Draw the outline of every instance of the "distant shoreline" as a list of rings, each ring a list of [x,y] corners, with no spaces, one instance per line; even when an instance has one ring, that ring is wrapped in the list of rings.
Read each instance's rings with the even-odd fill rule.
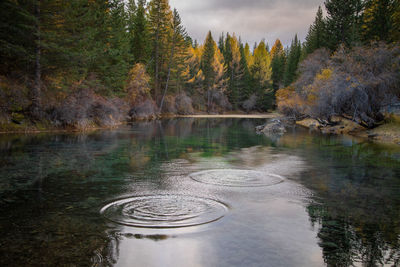
[[[29,134],[52,133],[82,133],[99,130],[106,130],[116,128],[120,127],[118,126],[129,124],[125,121],[111,127],[102,127],[98,126],[88,127],[84,129],[66,128],[61,128],[53,127],[49,126],[48,128],[44,127],[44,129],[38,129],[36,124],[32,124],[21,126],[24,128],[17,129],[14,127],[9,127],[14,123],[10,122],[10,124],[0,125],[0,135],[5,134]],[[179,118],[239,118],[258,119],[272,119],[280,115],[276,113],[261,113],[259,114],[233,114],[211,115],[207,114],[187,115],[162,115],[158,117],[153,119],[149,119],[149,121],[154,120],[172,119]],[[138,122],[147,120],[135,120]]]
[[[242,118],[261,119],[270,119],[279,116],[278,114],[274,113],[268,113],[264,114],[232,114],[212,115],[207,114],[199,115],[178,115],[172,117],[176,118]]]

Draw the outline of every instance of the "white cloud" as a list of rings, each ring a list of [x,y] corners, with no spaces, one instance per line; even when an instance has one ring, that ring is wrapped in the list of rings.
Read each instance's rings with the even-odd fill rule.
[[[249,0],[245,1],[241,0],[219,0],[215,1],[209,0],[170,0],[171,7],[176,7],[181,15],[184,24],[189,34],[193,39],[197,39],[200,43],[204,40],[208,31],[211,30],[215,39],[217,39],[221,32],[234,32],[244,40],[252,44],[265,38],[271,46],[277,38],[280,38],[284,45],[289,45],[292,38],[297,33],[300,39],[304,39],[307,33],[309,25],[313,22],[317,10],[319,5],[323,5],[323,0]]]

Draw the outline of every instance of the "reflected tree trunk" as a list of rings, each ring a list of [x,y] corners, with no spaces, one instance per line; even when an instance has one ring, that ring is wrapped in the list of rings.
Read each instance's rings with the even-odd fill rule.
[[[31,108],[31,115],[36,119],[41,119],[41,85],[42,83],[41,78],[42,74],[41,61],[41,27],[40,23],[41,15],[41,0],[37,0],[35,4],[35,16],[37,21],[36,28],[36,36],[35,59],[35,70],[34,83],[32,87],[31,94],[31,99],[32,103]]]

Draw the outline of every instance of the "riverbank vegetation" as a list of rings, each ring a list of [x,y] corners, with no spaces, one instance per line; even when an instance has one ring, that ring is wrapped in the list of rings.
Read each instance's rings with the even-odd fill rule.
[[[297,119],[307,117],[314,118],[330,125],[333,116],[343,116],[371,129],[384,120],[384,109],[390,109],[399,102],[399,66],[400,12],[398,0],[379,1],[375,0],[331,0],[325,1],[326,18],[321,7],[304,43],[295,34],[290,46],[285,48],[278,38],[271,47],[265,39],[251,47],[233,33],[221,34],[216,40],[210,31],[202,44],[188,36],[177,10],[170,7],[168,0],[121,0],[95,1],[83,0],[61,1],[33,0],[5,0],[0,3],[1,32],[0,69],[0,128],[7,131],[54,128],[81,129],[116,126],[124,121],[155,118],[162,114],[215,114],[227,112],[264,112],[277,108],[281,112]]]
[[[253,111],[266,111],[274,105],[274,89],[283,78],[289,83],[293,78],[294,68],[284,68],[282,64],[286,59],[286,53],[291,51],[294,63],[300,59],[300,43],[296,37],[290,50],[286,52],[278,39],[271,51],[265,41],[256,44],[253,51],[234,34],[221,34],[217,45],[210,31],[202,46],[188,36],[177,10],[172,10],[168,0],[136,1],[109,0],[103,1],[74,0],[70,1],[50,1],[42,0],[14,1],[6,0],[1,2],[1,25],[0,75],[1,115],[0,123],[3,129],[12,130],[27,129],[42,123],[46,127],[69,127],[83,129],[95,126],[113,126],[124,120],[153,118],[162,113],[188,115],[196,112],[211,113],[221,113],[232,110]]]
[[[314,23],[310,28],[306,43],[304,44],[305,52],[304,59],[299,65],[298,79],[289,86],[281,89],[277,93],[277,104],[280,111],[287,115],[298,119],[313,118],[323,125],[333,126],[337,117],[353,121],[366,128],[371,129],[383,124],[390,114],[397,114],[400,94],[400,79],[399,14],[399,1],[347,1],[331,0],[325,2],[327,17],[323,16],[322,8],[319,9]]]

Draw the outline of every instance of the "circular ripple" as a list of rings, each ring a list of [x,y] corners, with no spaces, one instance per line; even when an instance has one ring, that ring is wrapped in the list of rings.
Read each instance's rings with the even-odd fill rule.
[[[283,177],[278,175],[249,170],[222,169],[218,169],[216,170],[211,170],[194,173],[189,176],[193,179],[198,182],[215,185],[227,186],[232,187],[259,187],[270,186],[278,184],[284,181]]]
[[[109,204],[102,208],[100,212],[106,218],[116,223],[129,226],[147,228],[176,228],[200,225],[216,221],[223,217],[227,213],[228,209],[227,205],[211,199],[187,196],[175,195],[160,195],[158,196],[142,196],[129,198],[116,201]]]

